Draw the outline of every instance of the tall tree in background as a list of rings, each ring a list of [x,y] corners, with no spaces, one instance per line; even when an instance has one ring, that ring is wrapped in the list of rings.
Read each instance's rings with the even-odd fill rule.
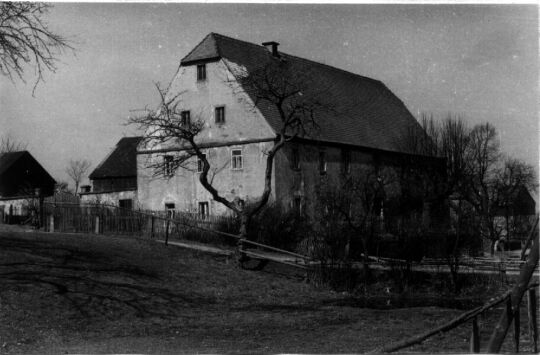
[[[75,187],[75,195],[78,191],[79,185],[83,178],[85,174],[91,166],[91,162],[87,160],[70,160],[68,167],[66,168],[66,172],[70,178],[74,181]]]
[[[423,115],[422,122],[426,135],[420,137],[412,135],[409,141],[410,149],[421,154],[438,156],[446,158],[446,187],[442,190],[446,197],[456,198],[459,202],[451,205],[458,220],[462,218],[462,201],[466,202],[472,206],[475,215],[479,221],[483,236],[490,240],[492,253],[495,242],[499,239],[505,227],[496,221],[501,209],[513,203],[518,190],[524,188],[531,191],[536,189],[534,167],[519,160],[503,156],[500,150],[498,135],[494,126],[488,123],[478,124],[470,129],[461,117],[449,115],[445,120],[436,122],[432,116]]]
[[[49,4],[26,2],[0,2],[0,72],[12,80],[17,78],[25,82],[24,75],[27,66],[33,67],[37,78],[34,85],[34,92],[39,82],[43,80],[44,71],[56,72],[57,56],[67,50],[73,50],[65,38],[50,31],[43,18],[50,8]]]

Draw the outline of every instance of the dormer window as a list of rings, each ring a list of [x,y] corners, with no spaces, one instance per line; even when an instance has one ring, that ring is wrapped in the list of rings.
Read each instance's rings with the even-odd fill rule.
[[[206,79],[206,65],[204,64],[200,64],[198,65],[197,66],[197,81],[205,81]]]

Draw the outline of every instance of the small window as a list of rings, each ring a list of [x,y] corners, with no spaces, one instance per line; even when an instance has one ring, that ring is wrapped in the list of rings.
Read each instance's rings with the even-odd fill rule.
[[[217,124],[221,124],[225,123],[225,107],[223,106],[219,107],[216,107],[215,110],[215,123]]]
[[[204,165],[204,164],[203,160],[198,157],[197,158],[197,172],[199,172],[199,173],[203,171]],[[204,158],[206,158],[206,154],[203,153]]]
[[[319,154],[319,170],[320,174],[325,174],[327,170],[327,168],[326,155],[324,151],[320,151]]]
[[[293,200],[293,211],[298,214],[301,214],[302,210],[302,198],[299,196],[295,196]]]
[[[300,168],[300,155],[298,147],[294,147],[292,150],[291,164],[291,168],[295,170],[299,170]]]
[[[181,125],[184,127],[188,127],[191,125],[190,116],[190,111],[182,111],[181,114]]]
[[[209,215],[209,203],[207,202],[199,202],[199,215],[202,219],[206,219]]]
[[[239,150],[232,150],[231,163],[231,164],[233,170],[238,170],[243,169],[243,162],[242,155],[242,151],[238,149]]]
[[[206,65],[204,64],[199,64],[201,65],[197,65],[197,81],[205,81],[206,79]]]
[[[119,202],[119,207],[123,209],[132,210],[133,204],[133,203],[132,199],[120,199]]]
[[[342,152],[342,173],[346,175],[346,174],[350,174],[351,170],[351,154],[349,150],[345,149],[343,149]]]
[[[174,172],[173,163],[173,156],[169,155],[165,155],[164,157],[163,155],[163,172],[164,176],[168,177],[172,176]]]
[[[174,218],[175,216],[175,204],[173,203],[165,203],[165,209],[167,218]]]

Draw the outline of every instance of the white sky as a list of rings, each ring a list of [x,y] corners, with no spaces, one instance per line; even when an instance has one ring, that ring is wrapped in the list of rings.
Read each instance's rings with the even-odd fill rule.
[[[68,53],[62,56],[57,73],[48,75],[32,98],[32,68],[27,71],[27,85],[0,77],[0,135],[9,134],[14,138],[28,143],[28,149],[57,180],[69,181],[64,171],[69,159],[91,159],[93,170],[122,136],[134,134],[134,130],[123,125],[131,111],[157,104],[154,82],[169,83],[181,59],[211,31],[256,43],[273,40],[280,43],[280,50],[383,81],[405,104],[416,117],[422,112],[444,115],[450,112],[462,115],[471,125],[486,121],[493,123],[500,133],[502,150],[538,166],[538,29],[538,8],[534,5],[471,5],[275,4],[212,4],[56,3],[46,19],[51,29],[71,39],[77,50],[75,57]]]

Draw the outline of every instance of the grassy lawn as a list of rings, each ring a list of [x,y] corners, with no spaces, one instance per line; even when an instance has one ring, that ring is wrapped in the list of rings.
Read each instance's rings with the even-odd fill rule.
[[[349,295],[316,288],[276,268],[257,272],[238,269],[231,259],[164,245],[147,240],[120,237],[0,232],[0,353],[7,353],[266,353],[290,352],[315,353],[357,353],[428,330],[451,319],[463,311],[433,307],[408,308],[381,310],[351,306]],[[442,337],[435,338],[407,351],[440,352],[468,352],[469,327],[461,327]]]

